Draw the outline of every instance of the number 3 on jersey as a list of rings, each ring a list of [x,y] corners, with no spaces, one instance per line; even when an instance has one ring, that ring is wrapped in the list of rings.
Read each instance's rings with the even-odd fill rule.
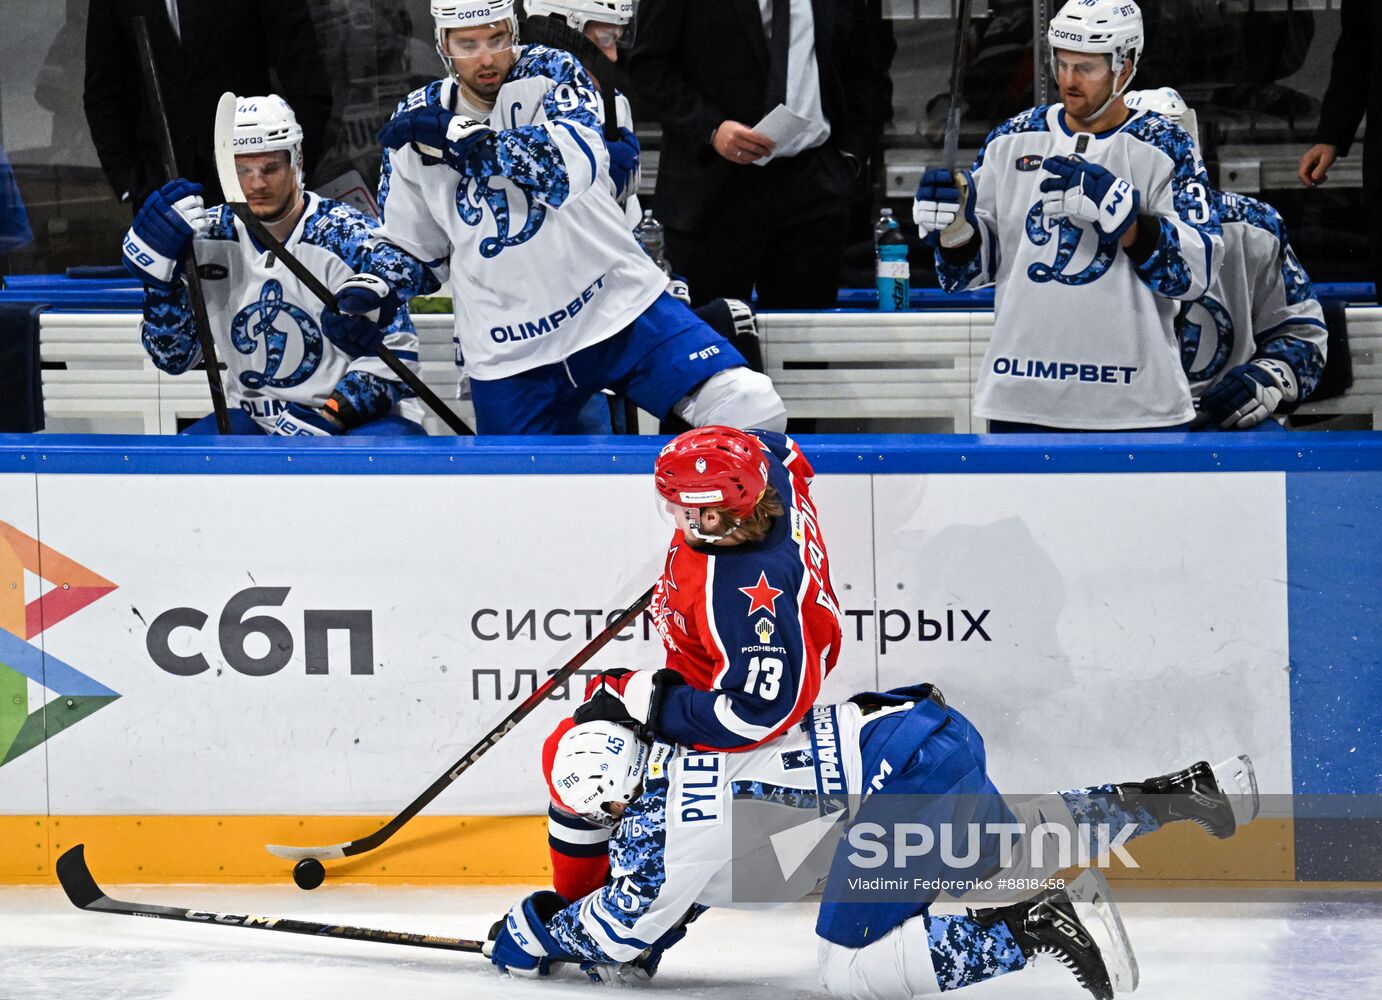
[[[784,665],[782,660],[776,657],[766,657],[754,656],[749,663],[747,677],[744,688],[746,693],[759,697],[766,701],[772,701],[777,696]]]

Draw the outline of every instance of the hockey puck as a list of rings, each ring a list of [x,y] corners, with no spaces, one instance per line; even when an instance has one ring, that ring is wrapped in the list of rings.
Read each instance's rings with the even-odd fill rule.
[[[301,889],[310,891],[320,886],[325,879],[325,870],[320,861],[314,858],[304,858],[296,863],[293,869],[293,879],[296,885]]]

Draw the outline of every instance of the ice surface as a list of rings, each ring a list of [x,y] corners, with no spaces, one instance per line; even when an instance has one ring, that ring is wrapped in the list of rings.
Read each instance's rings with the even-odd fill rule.
[[[97,1000],[294,998],[448,1000],[586,997],[597,989],[572,969],[541,983],[502,978],[481,957],[224,926],[204,926],[77,911],[56,888],[0,887],[0,1000]],[[1382,927],[1382,902],[1171,903],[1125,902],[1119,904],[1143,972],[1137,998],[1177,1000],[1345,1000],[1382,997],[1382,971],[1375,954]],[[105,886],[117,898],[219,911],[324,920],[377,928],[482,938],[491,922],[532,887],[434,888],[328,884],[311,894],[286,886]],[[768,912],[711,911],[665,959],[661,973],[643,992],[683,1000],[787,1000],[823,996],[815,972],[814,904],[804,903]],[[1063,968],[1048,958],[1025,970],[964,991],[972,1000],[1079,1000],[1086,995]]]

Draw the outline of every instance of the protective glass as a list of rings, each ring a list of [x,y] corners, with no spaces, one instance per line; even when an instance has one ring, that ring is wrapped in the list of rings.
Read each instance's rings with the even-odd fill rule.
[[[264,156],[259,154],[235,157],[235,171],[243,187],[256,182],[264,182],[275,183],[287,176],[291,168],[290,157],[285,153],[281,156]]]
[[[599,47],[603,49],[614,47],[626,49],[631,46],[633,38],[632,24],[628,25],[621,25],[596,21],[590,21],[585,24],[584,34]]]
[[[1058,79],[1065,74],[1080,82],[1091,83],[1101,82],[1111,75],[1111,67],[1107,57],[1099,55],[1068,57],[1057,55],[1052,59],[1055,74]]]
[[[449,31],[443,43],[443,51],[447,56],[457,59],[471,59],[489,55],[495,55],[513,48],[514,42],[512,31],[506,26],[502,32],[488,37],[461,36]]]

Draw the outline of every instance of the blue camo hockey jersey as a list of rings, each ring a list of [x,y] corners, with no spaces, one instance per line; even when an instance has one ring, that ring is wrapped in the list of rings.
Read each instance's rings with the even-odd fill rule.
[[[497,97],[494,123],[531,122],[502,128],[473,148],[463,174],[408,147],[384,153],[378,198],[383,221],[376,240],[397,246],[425,262],[438,281],[449,282],[454,307],[457,359],[474,379],[498,379],[560,361],[623,330],[665,290],[665,276],[640,250],[614,197],[590,79],[569,53],[540,46],[525,46]],[[444,79],[412,93],[399,105],[399,112],[427,105],[457,106],[455,83]]]
[[[1182,303],[1176,320],[1184,367],[1197,397],[1234,367],[1256,358],[1271,357],[1285,362],[1294,370],[1303,403],[1318,384],[1326,359],[1327,330],[1322,309],[1309,278],[1290,245],[1282,216],[1269,204],[1237,193],[1215,192],[1223,232],[1225,261],[1209,291],[1193,302]]]
[[[367,420],[385,415],[398,404],[399,414],[419,422],[422,412],[389,368],[375,356],[352,359],[324,337],[320,325],[322,302],[255,240],[226,205],[210,209],[208,230],[195,242],[199,272],[219,360],[227,366],[225,385],[228,404],[241,407],[265,430],[271,430],[278,414],[291,402],[319,409],[336,390]],[[302,218],[283,244],[330,289],[366,267],[367,245],[374,221],[350,206],[306,192]],[[156,367],[173,374],[182,374],[202,359],[188,291],[181,283],[167,291],[145,287],[141,339]],[[418,263],[388,248],[373,252],[374,266],[407,296],[434,286]],[[405,306],[389,326],[383,343],[416,370],[418,339]]]
[[[973,166],[981,247],[972,260],[948,265],[936,251],[941,287],[951,291],[995,283],[994,331],[975,385],[974,412],[981,417],[1075,428],[1110,429],[1164,426],[1190,421],[1194,410],[1173,327],[1180,301],[1199,299],[1211,283],[1223,257],[1220,225],[1205,171],[1186,132],[1154,111],[1134,114],[1119,127],[1096,135],[1074,133],[1067,123],[1061,104],[1026,110],[989,134]],[[1140,264],[1086,222],[1047,219],[1042,212],[1041,182],[1053,176],[1041,164],[1052,155],[1080,155],[1130,182],[1141,194],[1140,215],[1154,217],[1159,228],[1153,254]]]
[[[608,844],[609,882],[560,911],[547,925],[551,937],[568,955],[601,963],[630,961],[678,924],[692,906],[756,908],[809,894],[824,879],[843,823],[834,822],[865,793],[866,775],[877,775],[873,788],[885,783],[876,745],[868,740],[872,725],[912,710],[910,702],[864,716],[856,704],[816,705],[807,719],[775,741],[738,753],[696,751],[655,742],[645,771],[644,790],[620,819]]]

